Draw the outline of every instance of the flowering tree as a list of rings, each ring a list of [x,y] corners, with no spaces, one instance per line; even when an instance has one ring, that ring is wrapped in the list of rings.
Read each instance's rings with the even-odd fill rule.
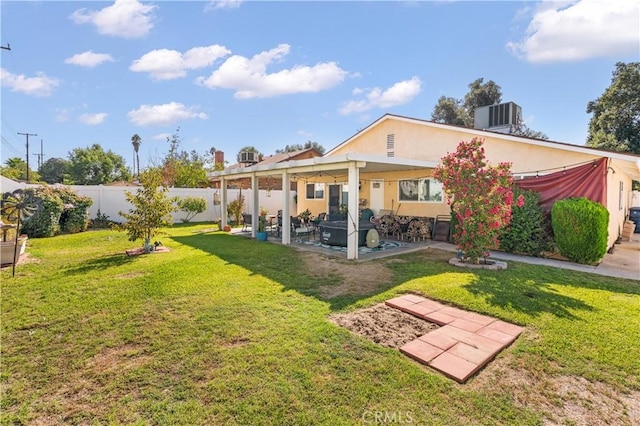
[[[452,210],[458,225],[454,228],[454,239],[459,249],[463,251],[465,261],[479,263],[479,258],[489,256],[489,247],[499,245],[499,237],[503,228],[509,224],[511,216],[511,206],[513,202],[512,179],[510,172],[511,163],[503,163],[493,166],[486,164],[482,139],[475,138],[468,142],[464,141],[460,142],[455,153],[450,153],[442,159],[441,165],[436,167],[433,177],[442,182],[450,204],[453,199]],[[524,201],[518,198],[518,206]]]

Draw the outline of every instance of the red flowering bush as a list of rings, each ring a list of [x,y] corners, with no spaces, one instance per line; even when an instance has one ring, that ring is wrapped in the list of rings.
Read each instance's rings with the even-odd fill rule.
[[[482,139],[475,138],[468,142],[463,141],[459,144],[455,153],[450,153],[441,159],[441,164],[435,168],[433,177],[442,182],[450,204],[453,198],[452,212],[457,222],[453,236],[458,247],[464,254],[463,260],[479,264],[479,258],[489,256],[489,248],[498,246],[503,228],[509,224],[511,216],[511,207],[513,203],[512,178],[510,172],[511,163],[503,163],[493,166],[486,164]],[[525,201],[519,197],[516,205],[522,205]]]

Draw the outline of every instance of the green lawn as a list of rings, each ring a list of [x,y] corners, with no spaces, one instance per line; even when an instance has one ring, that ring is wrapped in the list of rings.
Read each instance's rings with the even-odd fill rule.
[[[640,282],[510,262],[507,271],[467,271],[448,266],[442,253],[426,251],[358,264],[361,269],[378,262],[391,270],[391,278],[369,293],[324,299],[318,289],[328,281],[307,268],[296,249],[208,231],[212,224],[176,225],[160,240],[172,251],[128,258],[123,251],[142,244],[128,242],[125,234],[110,230],[29,240],[30,263],[18,265],[15,278],[8,267],[1,271],[1,424],[241,424],[308,425],[373,424],[378,415],[400,423],[456,425],[483,424],[541,424],[546,415],[568,424],[580,423],[562,415],[562,407],[576,403],[595,415],[606,410],[563,388],[558,383],[580,383],[606,402],[640,395]],[[462,386],[392,350],[376,345],[326,320],[330,313],[368,306],[410,291],[527,327],[523,335],[477,376]],[[635,414],[621,406],[609,424],[631,424]]]

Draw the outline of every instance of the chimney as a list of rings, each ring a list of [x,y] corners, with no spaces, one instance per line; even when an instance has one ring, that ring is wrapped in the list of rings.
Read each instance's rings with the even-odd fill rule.
[[[224,152],[222,151],[215,151],[215,155],[214,159],[216,164],[219,163],[223,164],[224,166]]]

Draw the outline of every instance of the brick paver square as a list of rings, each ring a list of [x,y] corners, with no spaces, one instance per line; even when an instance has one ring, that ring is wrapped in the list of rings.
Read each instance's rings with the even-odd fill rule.
[[[454,339],[458,341],[464,341],[469,338],[475,335],[474,333],[447,325],[444,326],[437,329],[432,332],[433,333],[441,334]]]
[[[514,341],[516,337],[502,332],[497,330],[495,330],[485,327],[476,333],[481,336],[486,337],[492,340],[500,343],[505,346],[509,345],[510,343]]]
[[[441,372],[451,378],[461,383],[463,383],[481,367],[476,364],[472,363],[450,353],[444,352],[430,362],[429,365],[433,368]]]
[[[471,334],[468,336],[464,337],[461,341],[467,344],[482,350],[489,353],[493,356],[500,352],[506,345],[481,335],[475,334]]]
[[[469,312],[462,318],[469,321],[476,322],[485,326],[490,324],[491,323],[496,321],[496,319],[488,316],[483,315],[473,312]]]
[[[418,305],[427,307],[433,311],[441,310],[442,309],[446,306],[436,302],[428,299],[418,303]]]
[[[516,337],[525,329],[517,325],[498,320],[486,326],[490,329],[496,330],[509,335]]]
[[[452,338],[443,333],[436,333],[433,331],[419,337],[419,339],[443,350],[447,350],[453,346],[458,343],[458,340]]]
[[[427,320],[433,322],[437,324],[444,325],[449,323],[455,320],[457,318],[445,314],[440,311],[436,311],[423,315],[422,317]]]
[[[400,297],[406,300],[410,301],[414,303],[418,303],[428,300],[425,298],[417,295],[409,294],[405,294],[401,296]]]
[[[440,311],[444,314],[457,318],[461,318],[465,317],[468,313],[468,312],[457,308],[451,307],[445,307]]]
[[[423,318],[427,315],[437,310],[427,305],[423,305],[422,303],[417,303],[407,307],[401,308],[406,312],[418,317]]]
[[[422,363],[426,364],[434,358],[439,355],[443,352],[443,350],[432,345],[419,339],[416,339],[400,347],[400,351],[404,353],[410,357]]]
[[[416,304],[412,302],[407,300],[400,297],[392,299],[386,301],[385,304],[392,307],[402,310],[403,310]]]
[[[480,366],[484,365],[492,358],[492,354],[475,347],[462,342],[461,341],[446,351],[453,355],[455,355],[461,358]]]
[[[458,318],[448,324],[454,327],[458,328],[475,333],[475,332],[484,327],[483,325],[476,322],[469,321],[465,319],[459,318]]]

